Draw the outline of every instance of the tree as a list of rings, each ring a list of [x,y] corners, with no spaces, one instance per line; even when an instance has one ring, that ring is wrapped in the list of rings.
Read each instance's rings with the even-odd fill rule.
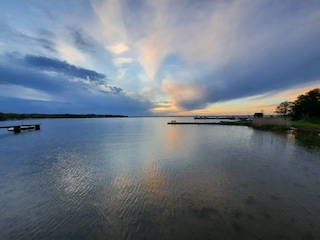
[[[279,103],[281,104],[277,106],[275,113],[281,114],[282,116],[287,117],[292,111],[293,103],[291,102],[286,101],[281,103]]]
[[[294,103],[292,109],[292,115],[293,119],[297,120],[299,119],[303,119],[315,117],[320,117],[320,89],[318,88],[313,90],[312,90],[307,93],[304,95],[300,95]]]
[[[6,117],[4,113],[0,112],[0,122],[2,120],[6,120]]]

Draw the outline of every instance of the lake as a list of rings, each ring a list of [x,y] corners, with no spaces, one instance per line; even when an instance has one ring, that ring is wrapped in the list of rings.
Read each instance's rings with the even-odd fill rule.
[[[257,130],[242,126],[198,125],[166,125],[173,119],[181,121],[194,121],[190,118],[151,118],[64,119],[25,120],[24,123],[41,123],[41,131],[27,131],[17,134],[0,129],[0,225],[1,239],[267,239],[319,239],[320,233],[320,149],[302,146],[292,135]],[[13,122],[0,122],[5,125]]]

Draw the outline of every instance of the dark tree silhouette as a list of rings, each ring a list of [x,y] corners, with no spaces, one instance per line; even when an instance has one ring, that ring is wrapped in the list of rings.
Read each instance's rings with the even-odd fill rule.
[[[286,101],[281,103],[279,103],[281,104],[277,106],[275,113],[277,113],[285,117],[286,117],[292,112],[292,108],[294,104],[291,102]]]
[[[312,90],[307,93],[304,95],[300,95],[294,103],[292,108],[292,112],[291,114],[293,119],[295,120],[311,118],[316,117],[320,117],[320,89],[318,88],[313,90]]]

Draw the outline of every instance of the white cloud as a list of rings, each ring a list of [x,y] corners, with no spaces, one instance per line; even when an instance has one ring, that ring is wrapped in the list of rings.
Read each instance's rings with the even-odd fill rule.
[[[92,67],[86,56],[80,51],[76,48],[64,42],[61,41],[57,43],[57,47],[56,48],[60,56],[60,58],[65,60],[69,63],[71,64],[85,66],[88,68]]]
[[[114,65],[119,66],[123,65],[124,64],[133,62],[133,59],[131,58],[117,58],[113,59],[113,61]]]
[[[127,51],[129,51],[129,47],[126,45],[122,43],[117,43],[119,44],[115,44],[108,46],[106,46],[106,48],[109,52],[110,51],[115,54],[121,54]]]

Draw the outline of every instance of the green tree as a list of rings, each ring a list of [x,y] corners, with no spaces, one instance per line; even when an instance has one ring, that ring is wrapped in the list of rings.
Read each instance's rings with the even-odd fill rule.
[[[4,113],[0,112],[0,122],[2,120],[6,120],[6,115]]]
[[[290,113],[291,115],[293,104],[294,103],[286,101],[281,103],[279,103],[281,104],[277,106],[275,113],[277,113],[285,117],[287,117]]]
[[[307,93],[304,95],[300,95],[294,103],[292,109],[292,115],[293,119],[297,120],[300,119],[304,119],[316,117],[320,117],[320,89],[318,88],[313,90],[312,90]]]

